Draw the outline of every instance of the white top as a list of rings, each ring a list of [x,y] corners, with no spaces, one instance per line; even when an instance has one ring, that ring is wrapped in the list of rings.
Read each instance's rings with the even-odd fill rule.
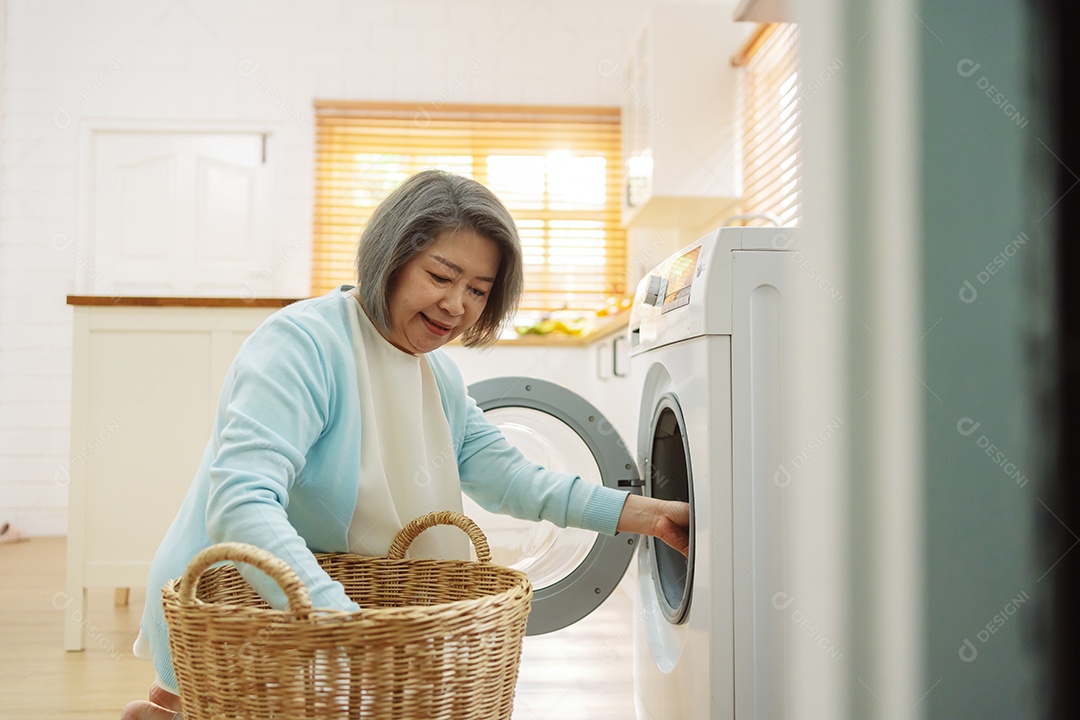
[[[349,303],[356,358],[361,424],[361,464],[358,496],[349,531],[349,552],[383,557],[396,534],[412,519],[435,510],[462,511],[461,486],[450,428],[444,412],[437,382],[426,358],[408,353],[391,344],[379,333],[359,303],[357,290],[346,291],[356,302]],[[457,528],[441,527],[427,530],[412,543],[407,557],[418,558],[469,559],[469,538]]]

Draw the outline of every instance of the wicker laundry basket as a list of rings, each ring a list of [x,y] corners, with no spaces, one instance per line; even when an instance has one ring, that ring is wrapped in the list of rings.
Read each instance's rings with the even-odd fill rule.
[[[270,719],[470,720],[511,718],[522,643],[532,592],[528,577],[522,572],[491,564],[487,541],[473,521],[458,513],[438,512],[416,519],[399,533],[385,559],[348,554],[316,554],[319,563],[363,609],[353,613],[313,610],[306,588],[286,563],[253,546],[226,542],[204,550],[192,560],[181,579],[170,581],[163,590],[163,603],[185,720],[263,720]],[[403,559],[408,546],[423,530],[438,524],[453,524],[467,532],[476,549],[479,562]],[[209,568],[222,560],[250,563],[277,580],[290,601],[288,611],[271,610],[231,564]]]

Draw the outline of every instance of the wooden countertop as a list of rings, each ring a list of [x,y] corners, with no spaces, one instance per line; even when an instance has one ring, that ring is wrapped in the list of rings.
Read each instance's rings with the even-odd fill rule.
[[[95,306],[174,307],[269,307],[278,308],[287,306],[300,300],[300,298],[256,298],[246,299],[239,297],[170,297],[148,296],[105,296],[67,295],[66,303],[73,306]]]
[[[629,319],[629,310],[601,318],[597,318],[591,328],[580,335],[571,335],[563,333],[552,333],[544,335],[521,335],[514,339],[500,340],[499,345],[518,346],[586,346],[602,338],[608,337],[620,331],[625,333]]]
[[[281,308],[301,300],[301,298],[274,298],[204,297],[119,296],[67,295],[66,304],[74,306],[155,307],[256,308]],[[580,335],[571,335],[560,333],[552,333],[545,335],[523,335],[516,338],[501,340],[497,344],[505,346],[586,346],[599,339],[610,336],[627,327],[629,311],[623,311],[597,320],[591,329]]]

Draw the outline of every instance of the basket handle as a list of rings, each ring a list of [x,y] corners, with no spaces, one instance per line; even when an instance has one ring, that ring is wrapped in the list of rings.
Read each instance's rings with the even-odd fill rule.
[[[266,550],[248,544],[236,542],[227,542],[213,545],[199,552],[189,563],[181,579],[179,590],[179,600],[184,603],[193,602],[199,579],[203,573],[214,564],[224,561],[241,562],[254,566],[266,574],[277,583],[286,595],[290,612],[300,614],[312,610],[312,602],[304,584],[289,565]]]
[[[450,511],[437,511],[418,517],[406,525],[397,535],[391,545],[387,554],[388,559],[399,560],[403,558],[411,543],[424,531],[436,525],[453,525],[464,531],[469,537],[476,551],[479,563],[491,563],[491,552],[486,538],[481,530],[474,521],[462,514]]]

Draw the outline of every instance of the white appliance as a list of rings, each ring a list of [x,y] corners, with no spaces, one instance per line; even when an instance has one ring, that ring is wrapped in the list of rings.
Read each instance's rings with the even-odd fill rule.
[[[784,717],[784,611],[783,492],[790,480],[784,467],[785,394],[790,391],[789,371],[795,359],[791,341],[790,308],[794,280],[800,269],[795,230],[790,228],[723,228],[682,249],[647,275],[639,284],[629,324],[631,374],[640,398],[638,450],[647,495],[692,503],[692,538],[689,559],[650,538],[639,551],[639,615],[635,623],[635,683],[638,718],[651,720],[752,718],[775,719]]]
[[[640,401],[636,456],[595,406],[558,384],[530,378],[503,377],[472,384],[470,394],[501,431],[533,461],[550,468],[581,474],[586,480],[657,497],[688,501],[692,509],[692,538],[688,559],[657,541],[621,534],[613,538],[491,515],[466,499],[464,512],[477,519],[491,541],[495,562],[527,570],[535,588],[528,634],[551,632],[577,621],[599,606],[620,581],[638,547],[639,591],[634,626],[634,689],[639,720],[774,719],[783,717],[784,606],[773,604],[783,591],[783,490],[789,481],[784,469],[784,410],[790,385],[786,374],[794,360],[788,307],[794,275],[801,272],[794,228],[729,228],[717,230],[670,257],[639,283],[628,327],[633,384]]]

